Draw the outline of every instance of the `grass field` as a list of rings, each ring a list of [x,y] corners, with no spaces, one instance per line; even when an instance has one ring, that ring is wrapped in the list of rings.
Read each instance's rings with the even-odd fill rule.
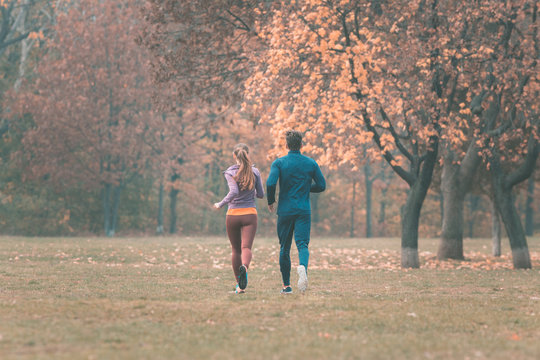
[[[305,294],[279,295],[281,284],[278,266],[278,248],[275,239],[257,238],[247,294],[233,294],[233,278],[229,263],[229,246],[226,238],[34,238],[0,237],[0,359],[390,359],[540,359],[540,238],[529,239],[533,270],[512,270],[507,241],[503,244],[504,257],[497,259],[490,258],[490,240],[474,239],[465,241],[467,261],[438,262],[435,258],[437,240],[420,239],[421,269],[407,271],[399,269],[399,239],[311,239],[310,288]],[[293,250],[293,266],[298,262]]]

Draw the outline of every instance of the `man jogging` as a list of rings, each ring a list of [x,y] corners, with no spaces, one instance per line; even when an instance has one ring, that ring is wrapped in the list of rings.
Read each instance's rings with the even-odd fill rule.
[[[267,182],[267,191],[268,207],[270,212],[274,212],[276,185],[279,178],[279,197],[277,211],[278,216],[277,231],[280,244],[280,254],[279,261],[283,282],[282,294],[293,293],[290,284],[290,274],[291,268],[290,251],[293,234],[298,251],[299,260],[298,273],[299,277],[298,288],[302,292],[306,290],[308,285],[307,272],[309,257],[308,247],[310,239],[311,215],[309,192],[321,192],[325,190],[326,186],[325,180],[317,163],[312,159],[301,154],[302,138],[300,132],[291,130],[286,132],[286,141],[289,152],[286,156],[277,159],[272,163],[270,173]]]

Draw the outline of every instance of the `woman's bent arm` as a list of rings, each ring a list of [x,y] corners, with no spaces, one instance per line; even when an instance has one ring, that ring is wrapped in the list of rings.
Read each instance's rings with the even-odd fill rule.
[[[220,208],[234,199],[239,193],[239,191],[237,183],[234,178],[230,175],[225,173],[225,177],[227,181],[229,187],[229,191],[227,195],[224,197],[222,201],[218,203]]]

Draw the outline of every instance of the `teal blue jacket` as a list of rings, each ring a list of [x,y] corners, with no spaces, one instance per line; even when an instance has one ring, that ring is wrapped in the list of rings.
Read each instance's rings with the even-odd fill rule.
[[[300,151],[289,151],[288,155],[277,159],[272,163],[269,176],[266,183],[267,187],[267,198],[269,206],[275,202],[276,186],[279,178],[279,198],[277,211],[278,215],[292,215],[311,214],[310,200],[309,196],[311,192],[317,193],[324,191],[326,187],[326,183],[319,166],[315,160],[301,154]]]

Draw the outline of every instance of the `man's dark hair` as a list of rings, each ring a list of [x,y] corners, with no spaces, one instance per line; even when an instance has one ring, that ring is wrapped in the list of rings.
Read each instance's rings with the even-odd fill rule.
[[[287,146],[289,150],[297,151],[301,149],[302,143],[302,136],[300,132],[294,130],[290,130],[286,132],[286,138]]]

